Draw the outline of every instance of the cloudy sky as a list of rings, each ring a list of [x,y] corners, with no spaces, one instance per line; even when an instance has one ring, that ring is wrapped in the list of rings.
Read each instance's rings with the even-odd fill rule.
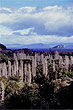
[[[41,43],[46,43],[44,44],[53,43],[72,43],[73,41],[73,0],[0,0],[0,43],[7,44],[24,44]]]

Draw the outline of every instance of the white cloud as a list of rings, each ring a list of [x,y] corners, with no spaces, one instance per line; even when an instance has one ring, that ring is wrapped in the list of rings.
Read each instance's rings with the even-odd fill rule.
[[[22,7],[20,8],[15,12],[18,13],[16,12],[21,13],[31,13],[36,11],[36,7]]]
[[[56,5],[57,6],[52,6],[44,7],[43,10],[46,11],[50,11],[52,8],[53,11],[59,9],[61,9],[61,7],[59,7]]]
[[[44,43],[61,42],[73,42],[73,8],[67,7],[69,8],[64,9],[63,7],[55,6],[50,6],[42,8],[39,9],[35,7],[22,7],[17,10],[13,11],[7,8],[7,9],[5,8],[3,9],[9,11],[10,13],[3,12],[3,14],[0,10],[0,21],[1,27],[0,31],[2,37],[3,36],[1,41],[3,42],[11,42],[9,41],[16,43],[14,42],[27,43],[36,43],[40,42]],[[9,39],[6,41],[6,40],[8,37]],[[10,36],[11,34],[11,38]],[[27,37],[28,36],[30,37]]]
[[[12,30],[11,29],[4,26],[0,25],[0,33],[1,37],[3,35],[12,35]]]
[[[12,35],[10,36],[15,35],[21,35],[21,36],[30,34],[31,35],[36,34],[34,32],[34,28],[30,28],[21,30],[17,30],[15,31],[10,29],[10,28],[0,25],[0,34],[1,36],[4,35],[2,36],[7,35],[5,36],[9,35],[7,36]]]
[[[37,8],[33,7],[25,7],[19,8],[19,9],[14,11],[13,13],[7,14],[1,13],[0,16],[0,23],[1,23],[6,26],[10,27],[12,29],[16,30],[20,29],[21,31],[21,29],[30,28],[34,27],[34,31],[38,34],[45,35],[45,34],[50,35],[48,34],[53,35],[51,34],[55,35],[54,34],[60,35],[58,34],[63,35],[67,35],[65,36],[73,35],[73,15],[71,10],[70,12],[70,8],[65,9],[61,7],[55,6],[47,6],[49,7],[42,8],[41,11],[37,11]]]
[[[8,8],[0,8],[0,13],[8,13],[6,14],[11,13],[12,13],[12,10]]]
[[[35,28],[30,28],[21,30],[13,31],[13,33],[18,32],[22,35],[27,34],[31,31],[35,30],[33,29]]]
[[[49,44],[54,43],[73,43],[73,36],[69,37],[61,37],[53,35],[47,36],[49,35],[44,36],[46,35],[42,36],[37,35],[28,37],[26,36],[16,36],[10,35],[12,36],[2,36],[2,38],[0,42],[2,42],[4,44],[24,44],[22,45],[29,44],[38,43],[42,43],[46,44],[46,43],[48,44],[51,43]]]

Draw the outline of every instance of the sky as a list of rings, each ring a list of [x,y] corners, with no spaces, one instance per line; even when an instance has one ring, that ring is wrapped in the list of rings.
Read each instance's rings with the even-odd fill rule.
[[[46,44],[51,43],[49,44],[54,43],[72,43],[73,41],[73,0],[0,0],[0,43],[2,43],[6,45],[9,44],[19,44],[26,45],[24,44],[42,43]]]

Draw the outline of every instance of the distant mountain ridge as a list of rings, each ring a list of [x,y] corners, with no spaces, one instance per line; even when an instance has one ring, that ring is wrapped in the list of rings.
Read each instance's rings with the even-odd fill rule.
[[[16,49],[14,48],[19,49],[27,48],[30,49],[41,49],[50,48],[50,45],[49,44],[37,43],[35,44],[28,44],[24,45],[20,44],[8,45],[6,46],[9,48]]]
[[[7,48],[10,49],[14,49],[12,50],[17,49],[22,49],[26,48],[31,49],[46,49],[53,48],[57,49],[55,48],[60,49],[73,49],[73,43],[65,43],[61,44],[57,43],[57,44],[52,43],[50,44],[51,43],[47,44],[40,43],[32,44],[24,44],[26,45],[20,44],[6,44],[4,45],[0,43],[0,50],[6,50]],[[5,47],[5,45],[6,45],[6,46]]]
[[[73,44],[67,44],[64,46],[63,44],[61,45],[56,44],[56,47],[55,44],[47,44],[37,43],[39,44],[34,44],[24,45],[16,44],[12,46],[11,48],[10,46],[12,45],[9,45],[9,47],[6,45],[6,46],[2,44],[0,44],[0,53],[4,53],[4,54],[12,56],[14,52],[19,53],[26,53],[26,54],[30,53],[31,54],[36,51],[36,52],[40,51],[38,52],[49,52],[51,49],[51,52],[57,51],[61,54],[64,54],[64,51],[66,55],[69,51],[72,55],[73,49]],[[13,47],[14,46],[14,49]],[[6,47],[7,47],[7,48],[6,49]]]
[[[26,45],[20,44],[9,44],[11,45],[7,44],[6,46],[11,49],[21,49],[25,48],[32,49],[43,49],[56,48],[62,48],[60,49],[65,48],[69,48],[67,49],[71,48],[70,49],[72,48],[73,50],[73,43],[62,43],[64,44],[60,43],[62,44],[56,43],[57,44],[51,43],[52,44],[48,43],[50,44],[37,43],[35,44],[24,44]]]

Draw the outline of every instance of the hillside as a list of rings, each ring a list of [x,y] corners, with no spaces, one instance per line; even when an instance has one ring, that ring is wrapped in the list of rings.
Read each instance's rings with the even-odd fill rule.
[[[6,46],[0,43],[0,50],[6,50],[7,49]]]

